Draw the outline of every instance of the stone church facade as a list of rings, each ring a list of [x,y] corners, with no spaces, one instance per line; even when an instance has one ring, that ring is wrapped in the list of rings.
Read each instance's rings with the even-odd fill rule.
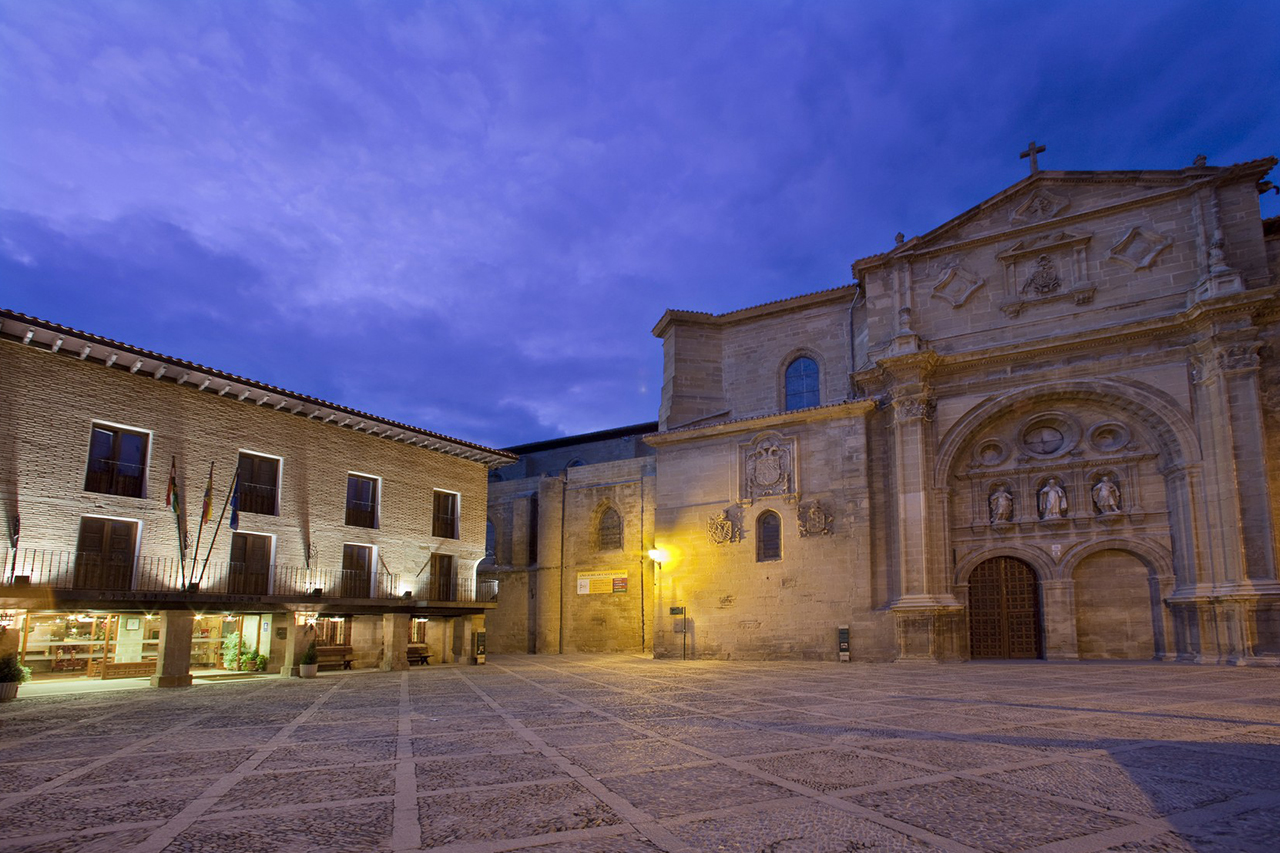
[[[658,428],[644,439],[652,449],[652,524],[627,515],[622,522],[643,537],[626,547],[640,561],[655,546],[651,585],[653,624],[638,645],[660,656],[835,659],[842,627],[852,659],[1109,658],[1280,664],[1280,591],[1276,567],[1280,452],[1280,310],[1280,220],[1261,220],[1258,193],[1275,159],[1214,168],[1200,160],[1180,171],[1038,172],[926,234],[854,263],[852,285],[719,315],[668,310],[653,331],[664,343],[664,386]],[[591,530],[598,518],[563,515],[564,529]],[[556,611],[572,621],[574,597],[561,588]]]

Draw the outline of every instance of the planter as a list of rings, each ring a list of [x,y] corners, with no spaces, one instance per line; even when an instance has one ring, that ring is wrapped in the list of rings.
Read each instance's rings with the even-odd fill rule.
[[[18,691],[19,682],[0,682],[0,701],[7,701],[15,699]]]
[[[313,664],[299,664],[299,676],[302,678],[316,678],[318,671],[318,663]]]

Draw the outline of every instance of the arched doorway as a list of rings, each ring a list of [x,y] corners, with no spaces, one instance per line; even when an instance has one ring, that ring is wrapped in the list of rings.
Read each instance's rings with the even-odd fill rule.
[[[968,610],[969,616],[970,656],[975,659],[1034,659],[1042,656],[1042,621],[1038,580],[1033,569],[1022,561],[1008,557],[997,557],[985,561],[976,567],[969,576]]]

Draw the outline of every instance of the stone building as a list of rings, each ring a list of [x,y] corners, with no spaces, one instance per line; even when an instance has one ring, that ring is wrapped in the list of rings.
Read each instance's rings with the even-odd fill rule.
[[[480,577],[497,583],[500,593],[487,640],[492,652],[530,652],[588,651],[639,652],[653,648],[653,567],[645,555],[652,544],[654,500],[654,451],[641,438],[657,429],[656,421],[645,424],[506,448],[521,461],[492,472],[489,490],[490,557],[481,564]]]
[[[1261,220],[1258,196],[1274,158],[1231,166],[1121,172],[1040,172],[1033,158],[1031,175],[934,230],[853,264],[854,284],[724,314],[668,310],[653,331],[663,341],[664,387],[657,431],[644,439],[653,449],[652,523],[624,514],[623,525],[638,532],[626,558],[637,562],[655,545],[652,649],[661,656],[836,659],[843,627],[854,659],[1107,658],[1280,663],[1280,591],[1276,567],[1280,450],[1279,362],[1280,220]],[[565,541],[590,541],[592,516],[566,512]],[[538,576],[556,556],[539,546]],[[574,484],[574,468],[558,480]]]
[[[491,591],[476,583],[475,567],[483,557],[488,473],[514,456],[10,311],[0,311],[0,505],[8,535],[0,550],[3,647],[17,649],[38,675],[151,676],[157,685],[190,684],[191,670],[238,669],[249,654],[269,671],[289,670],[312,639],[334,665],[406,667],[410,650],[436,660],[479,659]],[[209,522],[200,525],[207,484],[213,487]],[[178,510],[172,508],[170,481],[177,485]]]

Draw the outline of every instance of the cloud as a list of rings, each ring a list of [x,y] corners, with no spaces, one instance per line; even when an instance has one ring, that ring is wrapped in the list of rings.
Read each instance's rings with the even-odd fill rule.
[[[292,387],[469,438],[511,443],[656,417],[662,350],[648,332],[667,307],[723,311],[849,282],[849,261],[890,247],[894,232],[923,233],[1024,176],[1017,154],[1032,137],[1047,145],[1046,168],[1170,168],[1204,151],[1217,164],[1267,155],[1280,129],[1276,106],[1256,95],[1280,75],[1280,48],[1256,34],[1278,28],[1280,7],[1270,3],[1233,3],[1207,16],[1197,3],[1079,3],[1041,8],[1018,3],[443,3],[0,2],[0,110],[9,122],[0,144],[0,203],[11,212],[0,242],[13,307],[112,335],[102,324],[129,321],[130,339]],[[137,294],[133,316],[98,295],[104,280]]]

